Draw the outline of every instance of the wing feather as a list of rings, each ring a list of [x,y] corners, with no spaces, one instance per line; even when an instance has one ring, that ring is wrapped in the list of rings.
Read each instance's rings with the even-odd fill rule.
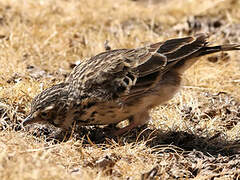
[[[89,97],[96,97],[102,100],[114,99],[124,97],[132,97],[137,96],[142,93],[144,93],[152,87],[161,79],[162,75],[168,71],[178,62],[189,57],[207,44],[206,40],[207,36],[205,34],[201,34],[195,37],[190,37],[168,40],[164,42],[155,43],[148,46],[136,49],[125,49],[113,50],[102,53],[90,59],[84,63],[81,63],[76,69],[82,70],[77,74],[76,72],[72,73],[80,77],[78,83],[78,88],[81,88],[82,94],[88,94]],[[69,78],[70,80],[75,78]]]

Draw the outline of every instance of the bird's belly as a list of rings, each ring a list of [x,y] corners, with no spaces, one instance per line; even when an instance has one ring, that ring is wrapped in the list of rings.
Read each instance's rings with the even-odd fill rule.
[[[101,106],[98,110],[98,112],[95,117],[94,124],[106,124],[119,123],[119,122],[129,118],[131,116],[133,116],[139,113],[145,112],[156,106],[160,105],[164,103],[173,98],[173,97],[176,93],[178,91],[179,87],[180,86],[167,86],[159,87],[160,90],[147,94],[144,95],[135,99],[134,99],[130,102],[123,103],[122,105],[116,104],[105,104]]]
[[[106,125],[115,123],[119,123],[119,122],[129,118],[130,117],[132,112],[130,111],[128,107],[125,107],[125,106],[118,103],[110,102],[108,103],[101,103],[94,107],[87,110],[84,114],[79,117],[76,117],[75,120],[79,125]]]
[[[162,104],[173,98],[174,94],[175,95],[179,88],[179,86],[175,84],[173,85],[159,84],[153,91],[144,93],[140,96],[129,99],[124,102],[124,100],[122,103],[116,102],[112,102],[100,103],[96,106],[93,107],[89,109],[80,117],[78,118],[81,120],[75,120],[81,125],[106,125],[111,124],[118,123],[129,118],[130,117],[135,115],[138,113],[147,111],[154,107]]]
[[[143,101],[143,102],[147,102],[149,109],[167,102],[167,101],[171,100],[178,91],[179,90],[179,86],[173,85],[167,85],[169,86],[163,85],[158,85],[160,86],[156,88],[158,89],[150,95],[144,98]]]
[[[155,88],[150,90],[150,91],[138,96],[139,97],[130,97],[132,98],[127,100],[128,102],[126,103],[132,105],[130,106],[129,107],[129,111],[132,112],[133,115],[140,112],[144,112],[149,110],[154,107],[162,104],[165,103],[174,97],[174,95],[178,92],[179,88],[180,85],[173,84],[175,85],[167,84],[160,84],[155,87]]]

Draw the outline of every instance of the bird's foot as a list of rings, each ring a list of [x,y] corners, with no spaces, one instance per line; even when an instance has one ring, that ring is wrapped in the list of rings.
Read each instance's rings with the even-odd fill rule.
[[[132,123],[127,126],[114,131],[112,133],[113,136],[119,136],[124,134],[130,131],[134,128],[138,126],[138,124],[137,124],[133,122],[134,123]]]

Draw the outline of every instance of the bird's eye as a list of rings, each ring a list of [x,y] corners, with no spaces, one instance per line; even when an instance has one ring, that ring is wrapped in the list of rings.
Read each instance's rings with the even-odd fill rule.
[[[40,116],[43,118],[46,118],[48,115],[49,114],[45,112],[41,112]]]

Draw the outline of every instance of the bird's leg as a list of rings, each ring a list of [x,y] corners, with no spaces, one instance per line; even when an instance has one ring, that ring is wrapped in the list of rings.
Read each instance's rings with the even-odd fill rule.
[[[137,127],[141,126],[147,123],[151,118],[149,115],[148,111],[144,111],[146,112],[142,112],[137,114],[133,116],[132,115],[130,119],[129,117],[129,125],[114,132],[113,134],[116,136],[122,135],[123,134],[128,131],[129,131],[134,128]]]

